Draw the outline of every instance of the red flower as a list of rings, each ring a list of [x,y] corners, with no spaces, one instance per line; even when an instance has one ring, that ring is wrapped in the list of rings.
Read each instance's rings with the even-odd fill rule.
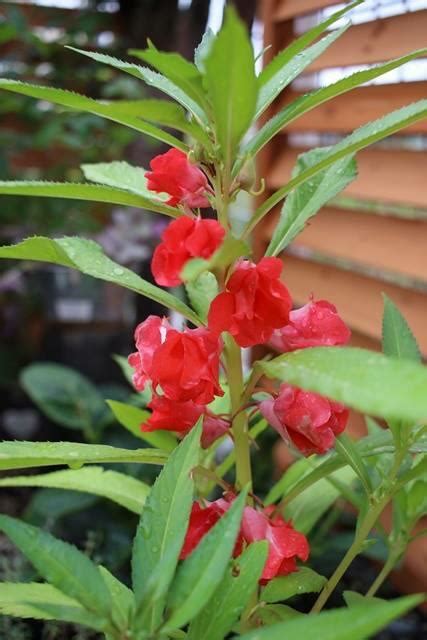
[[[338,314],[335,306],[324,300],[317,301],[311,300],[308,304],[297,310],[291,311],[289,315],[289,323],[274,332],[270,340],[270,344],[279,351],[286,352],[308,347],[343,345],[349,341],[351,332]]]
[[[193,218],[186,216],[181,216],[168,225],[162,235],[162,241],[156,248],[154,252],[151,267],[155,279],[158,284],[164,286],[176,286],[182,283],[180,274],[186,262],[193,257],[209,258],[221,244],[225,234],[225,230],[218,221],[209,219]]]
[[[207,405],[213,400],[215,395],[222,396],[223,392],[219,384],[219,363],[221,343],[216,336],[204,328],[190,329],[180,332],[171,328],[167,321],[151,315],[147,320],[137,326],[135,333],[137,352],[130,355],[128,361],[134,369],[134,384],[138,390],[142,390],[147,381],[151,381],[153,392],[157,393],[159,386],[168,399],[180,402],[191,400],[197,404]]]
[[[315,393],[305,391],[286,384],[282,384],[277,398],[266,400],[260,403],[260,411],[273,427],[287,442],[291,441],[305,456],[315,453],[322,454],[334,446],[335,436],[341,433],[345,428],[348,418],[349,412],[347,408],[340,404],[332,401]]]
[[[288,322],[289,314],[292,304],[288,290],[280,280],[282,262],[279,258],[265,257],[257,265],[245,259],[238,262],[226,286],[226,291],[219,294],[213,301],[210,308],[208,318],[208,325],[211,330],[218,334],[224,331],[230,332],[240,346],[247,347],[266,342],[271,337],[273,330],[282,327]]]
[[[277,576],[286,575],[297,570],[296,559],[307,560],[309,553],[309,545],[304,535],[293,528],[291,523],[284,521],[280,515],[271,515],[275,507],[269,507],[262,512],[248,506],[244,509],[240,531],[237,538],[233,554],[235,558],[240,555],[245,544],[260,540],[268,540],[268,557],[260,581],[262,585]],[[203,508],[197,503],[193,504],[188,528],[180,558],[185,559],[197,546],[201,540],[229,508],[232,502],[223,499],[219,499]]]
[[[156,192],[169,194],[170,198],[166,203],[172,206],[179,204],[184,204],[191,208],[209,207],[210,205],[205,193],[210,190],[209,184],[205,175],[199,168],[189,162],[185,153],[180,150],[172,148],[167,152],[153,158],[150,163],[151,172],[147,171],[145,174],[148,189]]]

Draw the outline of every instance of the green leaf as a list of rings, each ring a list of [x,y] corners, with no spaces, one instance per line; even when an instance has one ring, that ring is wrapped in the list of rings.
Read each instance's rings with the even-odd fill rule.
[[[147,188],[147,180],[145,177],[146,170],[141,167],[133,166],[124,161],[114,161],[116,162],[87,164],[80,165],[86,179],[93,182],[123,189],[132,193],[148,198],[164,201],[170,198],[168,194],[157,194]],[[175,214],[179,216],[179,210]]]
[[[146,296],[165,306],[175,310],[196,324],[200,324],[200,320],[192,310],[176,297],[144,280],[132,271],[119,265],[106,256],[100,246],[94,241],[76,237],[66,237],[58,239],[51,239],[40,236],[35,236],[27,239],[15,245],[0,247],[0,258],[41,261],[65,266],[76,269],[86,274],[99,279],[114,283]]]
[[[306,51],[303,50],[313,42],[332,25],[348,12],[365,0],[357,0],[334,14],[327,19],[304,33],[276,56],[271,62],[264,67],[258,78],[258,82],[260,89],[257,106],[256,118],[258,118],[284,88],[327,48],[332,43],[334,34],[341,35],[340,30],[332,33],[328,41],[328,36]]]
[[[257,608],[253,617],[254,617],[256,621],[262,621],[263,625],[267,626],[293,618],[305,615],[287,605],[279,604],[267,604],[261,603],[261,605]]]
[[[364,125],[335,145],[331,147],[329,153],[325,155],[324,159],[292,179],[288,183],[273,194],[257,209],[245,228],[243,236],[246,236],[269,211],[289,193],[297,187],[313,177],[321,171],[332,165],[341,159],[352,155],[356,152],[372,144],[389,136],[414,123],[427,117],[427,100],[422,100],[392,112],[381,118]]]
[[[188,640],[223,640],[232,629],[248,602],[252,594],[256,591],[261,574],[267,558],[268,550],[268,541],[260,541],[252,544],[234,561],[232,566],[227,572],[208,602],[190,624],[188,635]]]
[[[212,255],[209,259],[196,258],[187,262],[180,275],[185,282],[194,280],[207,271],[213,271],[222,267],[227,267],[238,258],[251,253],[250,247],[246,243],[239,239],[235,238],[232,234],[228,234],[218,249]]]
[[[65,465],[76,468],[80,467],[85,464],[118,463],[164,464],[167,459],[167,453],[159,450],[147,448],[143,449],[125,449],[117,448],[106,445],[94,445],[66,442],[36,442],[14,441],[2,441],[0,445],[0,470],[5,470],[48,466]]]
[[[351,182],[357,177],[357,167],[354,158],[350,156],[342,159],[316,175],[312,180],[305,182],[290,193],[283,206],[278,223],[266,252],[266,256],[275,256],[287,247],[303,229],[308,220],[312,217],[331,199],[343,190]],[[299,156],[292,177],[296,177],[309,168],[316,164],[329,153],[330,148],[312,150]]]
[[[426,50],[422,49],[401,57],[356,73],[349,75],[334,83],[299,97],[266,122],[251,139],[242,151],[242,158],[237,162],[232,175],[237,175],[245,158],[253,157],[278,133],[289,124],[314,108],[367,82],[403,65],[412,60],[426,55]]]
[[[181,214],[178,209],[169,206],[154,198],[146,198],[123,189],[102,185],[95,185],[83,183],[65,183],[42,181],[0,181],[0,195],[11,195],[51,197],[99,202],[103,202],[125,206],[136,207],[164,214],[170,217],[176,217]]]
[[[272,580],[262,589],[260,599],[265,602],[272,603],[279,602],[304,593],[316,593],[320,592],[327,581],[325,577],[319,574],[307,567],[300,567],[297,571],[286,576],[278,577]]]
[[[105,54],[89,51],[87,51],[72,47],[66,47],[69,49],[94,60],[97,62],[105,64],[143,80],[146,84],[159,90],[168,95],[178,102],[198,120],[201,124],[206,124],[207,120],[205,114],[198,104],[175,84],[162,75],[147,68],[115,58]],[[174,143],[171,145],[183,149],[182,142],[178,146]]]
[[[133,387],[133,373],[134,373],[133,369],[129,364],[127,358],[118,354],[113,354],[112,357],[113,359],[119,367],[123,375],[128,383]]]
[[[246,28],[237,16],[233,9],[229,8],[226,12],[224,25],[212,44],[210,51],[204,62],[206,70],[205,81],[207,90],[212,104],[216,135],[221,148],[222,156],[226,166],[231,169],[235,149],[253,121],[257,95],[257,85],[254,66],[254,58],[252,46]]]
[[[171,455],[167,463],[155,481],[143,512],[134,541],[132,557],[132,577],[137,607],[141,607],[149,595],[146,590],[150,577],[158,565],[162,565],[162,571],[158,578],[162,584],[160,591],[164,591],[172,580],[186,533],[193,495],[193,483],[191,472],[198,462],[200,442],[201,420],[197,427],[193,428]],[[161,620],[161,615],[164,604],[164,598],[160,597],[150,606],[144,621],[152,629],[157,627]],[[158,586],[150,585],[150,591],[155,591]]]
[[[367,606],[377,603],[383,603],[386,601],[380,598],[372,597],[368,597],[357,592],[347,590],[343,592],[343,598],[348,607],[368,605]]]
[[[168,452],[173,451],[176,446],[177,442],[176,438],[170,433],[166,431],[143,432],[140,427],[142,423],[146,422],[150,416],[150,412],[122,402],[107,399],[107,403],[118,422],[134,435],[134,436],[147,442],[153,446]]]
[[[119,108],[115,107],[114,103],[104,103],[70,91],[39,85],[30,84],[10,79],[0,79],[0,89],[2,89],[32,97],[37,99],[44,100],[75,110],[91,113],[124,125],[167,144],[185,150],[188,148],[181,140],[157,127],[129,114]]]
[[[391,419],[408,419],[417,422],[427,419],[427,367],[407,361],[397,361],[381,354],[362,349],[341,347],[317,347],[305,349],[282,355],[268,362],[260,362],[256,365],[268,376],[320,394],[359,410],[364,413]]]
[[[59,620],[89,627],[101,632],[105,628],[106,620],[88,612],[75,600],[67,596],[51,585],[38,583],[0,583],[0,614],[22,618],[30,618],[44,620]]]
[[[196,48],[194,54],[194,61],[196,66],[201,73],[205,72],[205,60],[209,53],[216,37],[212,30],[208,28],[203,35],[202,40]]]
[[[180,628],[194,618],[202,609],[210,599],[223,577],[232,554],[239,529],[245,503],[247,491],[243,491],[235,500],[230,508],[204,537],[192,553],[180,566],[169,594],[168,607],[170,611],[170,616],[166,623],[166,629]]]
[[[84,430],[92,427],[96,428],[105,416],[105,405],[102,397],[96,388],[88,379],[72,369],[63,365],[52,363],[37,363],[27,367],[21,372],[20,381],[23,388],[43,413],[56,423],[71,429]]]
[[[219,292],[218,283],[214,274],[206,270],[195,279],[184,284],[191,305],[202,320],[206,321],[211,302]]]
[[[88,493],[109,499],[135,513],[140,514],[146,498],[151,488],[144,483],[130,476],[111,470],[105,470],[101,467],[89,467],[77,470],[63,470],[40,475],[22,476],[13,476],[0,479],[0,487],[44,487],[78,491]]]
[[[129,620],[133,605],[134,600],[132,591],[107,570],[107,569],[100,564],[99,570],[104,581],[110,593],[112,604],[113,605],[112,612],[113,620],[120,629],[128,629]]]
[[[387,295],[383,294],[384,302],[384,308],[382,332],[383,351],[386,356],[402,359],[406,359],[421,363],[421,354],[416,340],[409,326],[397,307]]]
[[[362,483],[367,495],[370,496],[373,489],[370,477],[369,476],[368,471],[361,455],[355,443],[351,440],[347,434],[343,433],[335,440],[335,448],[338,454],[343,457],[356,474]]]
[[[0,515],[0,528],[30,561],[41,576],[58,589],[70,597],[75,599],[79,602],[89,611],[102,614],[109,618],[111,607],[110,594],[96,565],[83,553],[73,546],[55,538],[50,534],[37,528],[5,515]]]
[[[410,596],[385,603],[377,603],[371,606],[359,605],[351,608],[326,611],[316,615],[300,617],[261,629],[255,630],[241,636],[241,640],[283,640],[283,638],[312,638],[318,640],[365,640],[384,627],[390,622],[404,614],[423,600],[421,596]]]

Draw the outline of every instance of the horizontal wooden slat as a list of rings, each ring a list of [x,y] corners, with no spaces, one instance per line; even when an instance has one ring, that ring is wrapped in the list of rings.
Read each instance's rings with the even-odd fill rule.
[[[423,354],[427,355],[427,296],[417,291],[406,289],[371,278],[356,274],[327,265],[320,264],[287,255],[284,258],[283,278],[297,304],[304,304],[312,293],[318,299],[327,299],[337,306],[339,312],[345,321],[358,332],[376,340],[380,340],[383,305],[381,293],[386,293],[395,303],[406,318],[418,340]]]
[[[343,193],[356,198],[386,202],[406,204],[416,207],[425,207],[427,202],[427,152],[377,149],[368,149],[357,154],[359,176]],[[275,189],[280,187],[288,181],[298,154],[303,150],[286,148],[267,175],[267,185]]]
[[[427,43],[427,10],[421,10],[357,25],[352,27],[309,67],[308,71],[314,71],[329,67],[341,67],[350,65],[374,63],[397,57],[414,50],[426,47]]]
[[[310,222],[294,242],[295,246],[302,247],[338,258],[361,263],[372,268],[391,272],[415,279],[427,282],[427,221],[408,220],[328,207],[323,209]],[[272,216],[268,224],[264,228],[265,240],[268,241],[272,234],[276,216]]]
[[[295,132],[312,131],[338,133],[344,133],[349,132],[365,123],[378,118],[389,112],[421,99],[427,98],[427,82],[422,81],[385,85],[374,85],[355,89],[315,108],[286,127],[286,132]],[[400,133],[427,133],[427,119],[415,123]],[[294,91],[285,91],[281,108],[298,98],[301,94]]]
[[[278,21],[285,20],[320,9],[336,4],[341,3],[342,0],[279,0],[274,15],[274,20]]]
[[[83,15],[97,16],[100,22],[100,26],[106,23],[112,23],[116,17],[112,13],[95,11],[89,8],[81,9],[72,9],[64,7],[52,7],[34,4],[32,1],[25,4],[10,2],[0,2],[0,16],[6,18],[11,10],[19,10],[27,21],[32,26],[49,26],[66,27],[75,22],[81,19]]]

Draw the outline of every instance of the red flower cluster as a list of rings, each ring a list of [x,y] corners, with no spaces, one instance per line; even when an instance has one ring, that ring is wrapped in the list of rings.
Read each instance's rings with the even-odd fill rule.
[[[287,442],[291,442],[306,456],[314,453],[323,454],[334,446],[335,436],[340,434],[345,428],[348,419],[349,411],[342,405],[332,401],[315,393],[305,391],[282,383],[278,396],[261,402],[259,406],[261,412],[273,427]]]
[[[247,347],[267,342],[271,336],[274,330],[284,326],[288,321],[292,303],[290,295],[286,287],[280,280],[282,263],[278,258],[264,257],[257,265],[245,259],[239,261],[227,283],[225,291],[221,293],[212,301],[208,317],[208,327],[218,335],[224,331],[228,331],[240,346]]]
[[[162,235],[162,241],[156,248],[154,252],[151,267],[154,278],[159,285],[166,286],[176,286],[182,283],[180,274],[186,262],[193,257],[209,258],[221,244],[225,234],[225,229],[215,220],[188,217],[184,215],[173,221],[165,230]]]
[[[273,347],[282,352],[287,352],[307,347],[343,345],[350,341],[350,331],[338,314],[335,306],[324,300],[316,301],[312,300],[300,309],[291,311],[289,315],[289,323],[274,332],[269,342]]]
[[[233,554],[235,558],[242,553],[244,545],[260,540],[268,540],[268,554],[260,582],[265,583],[277,576],[286,575],[297,570],[296,559],[307,561],[309,553],[309,545],[304,535],[293,528],[291,523],[284,521],[280,515],[271,515],[275,507],[270,507],[261,512],[251,507],[245,506],[240,530]],[[189,525],[180,557],[184,559],[192,552],[202,539],[228,509],[232,503],[224,499],[219,499],[203,508],[197,503],[193,504]]]
[[[158,193],[166,193],[170,195],[167,205],[175,206],[179,204],[188,206],[190,208],[201,208],[210,206],[206,193],[211,191],[206,176],[200,169],[189,162],[185,153],[177,149],[171,149],[164,154],[159,155],[152,159],[150,163],[151,173],[149,170],[144,174],[147,179],[147,188]]]

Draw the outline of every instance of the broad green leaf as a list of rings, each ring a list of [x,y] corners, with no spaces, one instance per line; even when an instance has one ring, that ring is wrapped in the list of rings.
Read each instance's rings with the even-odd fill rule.
[[[69,49],[101,63],[105,64],[143,80],[147,84],[159,90],[168,95],[178,102],[188,111],[193,114],[198,121],[203,124],[207,123],[206,116],[198,104],[175,84],[162,75],[146,67],[124,61],[105,54],[89,51],[87,51],[72,47],[66,47]],[[174,143],[172,145],[183,149],[182,142],[179,146]]]
[[[104,103],[70,91],[45,86],[26,83],[10,79],[0,78],[0,89],[3,89],[42,100],[45,100],[64,107],[79,111],[91,113],[124,125],[167,144],[182,149],[186,151],[187,147],[182,141],[152,124],[145,122],[140,118],[132,116],[119,108],[116,108],[112,102],[108,103]]]
[[[332,147],[324,159],[292,179],[283,187],[270,196],[255,212],[245,229],[243,235],[246,236],[267,213],[291,191],[323,170],[345,157],[350,156],[364,148],[389,136],[414,123],[427,117],[427,98],[392,112],[381,118],[364,125]]]
[[[17,195],[35,197],[35,196],[60,198],[98,202],[103,202],[125,206],[136,207],[164,214],[170,217],[176,217],[181,214],[178,209],[169,206],[154,198],[150,199],[125,190],[109,186],[81,183],[65,183],[42,181],[0,181],[0,195]]]
[[[304,33],[283,50],[264,67],[258,78],[260,90],[258,98],[256,115],[257,119],[284,88],[312,62],[332,42],[321,40],[325,46],[303,51],[332,25],[344,16],[348,12],[365,0],[357,0],[351,4],[336,12],[324,21]]]
[[[105,628],[106,620],[88,612],[75,600],[66,595],[51,585],[39,583],[16,583],[0,582],[0,614],[22,618],[30,618],[44,620],[59,620],[89,627],[96,630],[101,631]]]
[[[348,607],[358,606],[358,605],[362,606],[364,605],[368,606],[377,603],[383,603],[386,601],[382,599],[374,597],[368,597],[359,593],[354,591],[347,590],[343,592],[343,598]]]
[[[173,451],[176,446],[177,442],[176,438],[170,433],[166,431],[143,432],[140,427],[142,423],[146,422],[150,416],[150,412],[122,402],[111,400],[106,400],[108,405],[119,423],[131,432],[134,436],[147,442],[153,446],[168,452]]]
[[[259,93],[256,108],[256,117],[257,119],[282,91],[331,45],[349,28],[350,23],[346,23],[343,27],[332,31],[318,42],[289,58],[289,53],[287,49],[281,52],[261,73],[258,79],[259,89]],[[276,73],[273,73],[272,66],[279,67],[279,62],[282,58],[284,63],[278,69]]]
[[[208,28],[203,35],[202,40],[196,48],[194,54],[194,61],[196,66],[200,72],[205,72],[205,60],[209,53],[214,41],[216,37],[212,30]]]
[[[89,467],[76,470],[63,470],[40,475],[20,476],[12,476],[0,479],[0,487],[44,487],[78,491],[88,493],[109,499],[135,513],[140,514],[147,496],[150,490],[149,486],[131,476],[111,470],[105,470],[101,467]]]
[[[151,448],[139,449],[125,449],[117,448],[106,445],[94,445],[66,442],[46,442],[2,441],[0,445],[0,470],[20,469],[36,467],[66,465],[72,468],[78,468],[86,464],[115,463],[134,463],[163,465],[167,461],[168,453]]]
[[[242,151],[242,159],[238,160],[232,174],[237,175],[245,158],[254,156],[278,133],[285,127],[295,120],[321,104],[353,89],[358,86],[367,82],[403,65],[412,60],[426,55],[426,50],[422,49],[401,57],[373,67],[355,73],[327,86],[301,96],[286,106],[278,113],[266,122],[254,135]]]
[[[232,554],[239,529],[245,503],[247,491],[243,491],[235,500],[230,508],[204,537],[192,553],[180,566],[169,593],[168,606],[170,616],[166,623],[166,629],[180,628],[194,618],[205,606],[213,594],[223,577]]]
[[[194,427],[170,456],[167,464],[157,478],[146,502],[134,541],[132,556],[132,577],[137,607],[143,606],[143,601],[147,597],[146,588],[151,575],[166,557],[167,562],[162,564],[162,571],[159,578],[166,589],[173,577],[185,536],[193,497],[193,482],[190,471],[198,464],[201,421],[198,426]],[[151,606],[145,621],[150,629],[156,628],[160,622],[164,601],[161,597]],[[152,584],[150,591],[156,588]]]
[[[0,528],[12,541],[28,559],[44,579],[68,596],[77,600],[89,611],[102,614],[108,617],[111,609],[111,600],[109,592],[96,565],[83,553],[73,546],[55,538],[49,533],[13,518],[0,514]]]
[[[359,451],[356,445],[347,434],[343,433],[336,439],[335,448],[338,454],[343,457],[356,474],[362,483],[368,496],[371,495],[373,487],[368,472],[367,468]]]
[[[227,572],[208,602],[190,624],[188,635],[188,640],[223,640],[231,630],[246,606],[251,596],[256,590],[268,553],[268,541],[260,541],[252,544],[234,561],[232,566]]]
[[[231,7],[226,11],[225,22],[221,30],[213,42],[208,55],[204,61],[206,70],[205,77],[206,86],[212,105],[216,134],[220,147],[225,166],[231,170],[231,166],[235,149],[251,124],[254,116],[257,94],[257,85],[254,67],[254,56],[251,42],[246,29]]]
[[[166,201],[170,196],[166,194],[157,194],[147,188],[147,180],[145,177],[146,170],[141,167],[133,166],[124,161],[114,161],[116,162],[87,164],[81,165],[81,169],[86,179],[93,182],[123,189],[132,193],[157,200]],[[179,216],[179,211],[175,214]]]
[[[249,246],[241,240],[236,238],[232,235],[228,234],[218,249],[212,255],[209,259],[196,258],[187,262],[180,275],[185,282],[194,280],[206,271],[214,271],[219,268],[223,267],[227,267],[238,258],[251,253]]]
[[[191,305],[202,320],[206,320],[211,302],[219,292],[218,283],[214,274],[206,270],[195,279],[184,284]]]
[[[105,405],[102,397],[95,386],[85,377],[76,371],[66,366],[54,363],[35,363],[27,367],[21,372],[20,381],[23,388],[43,413],[56,423],[68,428],[80,430],[97,429],[105,417]]]
[[[328,397],[365,413],[390,419],[406,419],[423,422],[427,419],[427,367],[408,361],[398,361],[381,354],[362,349],[342,347],[317,347],[304,349],[280,356],[268,362],[259,362],[257,366],[270,378],[275,378]]]
[[[327,580],[326,578],[307,567],[300,567],[297,571],[286,576],[277,577],[269,582],[261,591],[260,600],[270,603],[279,602],[304,593],[317,593],[321,591]]]
[[[423,600],[421,596],[410,596],[385,603],[376,603],[372,606],[358,605],[348,609],[341,609],[326,611],[316,615],[300,617],[264,628],[252,631],[241,636],[241,640],[283,640],[284,637],[293,639],[302,638],[321,640],[365,640],[384,627],[393,620],[404,614]]]
[[[62,265],[76,269],[86,274],[99,279],[114,283],[146,296],[167,307],[173,309],[196,324],[200,324],[200,320],[191,309],[176,297],[144,280],[134,272],[117,264],[105,255],[100,245],[91,240],[75,237],[66,237],[58,239],[51,239],[40,236],[34,236],[14,245],[0,247],[0,258],[38,261]]]
[[[383,351],[386,356],[402,359],[406,359],[421,363],[421,354],[416,340],[409,326],[397,307],[390,298],[383,294],[384,302],[384,308],[382,332]]]
[[[127,629],[131,612],[133,607],[134,600],[132,591],[124,584],[113,575],[104,567],[100,564],[99,570],[104,581],[110,593],[113,608],[112,609],[112,614],[113,620],[120,629]]]
[[[263,625],[267,626],[305,615],[287,605],[279,604],[266,604],[262,603],[256,610],[253,617],[257,623],[261,621]]]
[[[355,159],[350,156],[342,159],[316,175],[313,179],[303,183],[289,194],[281,211],[280,218],[266,252],[266,256],[275,256],[287,247],[304,228],[308,220],[312,217],[330,200],[343,190],[351,182],[357,177],[357,169]],[[329,153],[330,148],[312,150],[299,156],[292,177],[296,177],[309,168],[316,164]]]
[[[152,46],[145,50],[131,49],[128,53],[142,60],[148,64],[170,80],[203,109],[205,108],[206,102],[202,81],[202,77],[196,66],[175,52],[168,52],[160,51]]]

